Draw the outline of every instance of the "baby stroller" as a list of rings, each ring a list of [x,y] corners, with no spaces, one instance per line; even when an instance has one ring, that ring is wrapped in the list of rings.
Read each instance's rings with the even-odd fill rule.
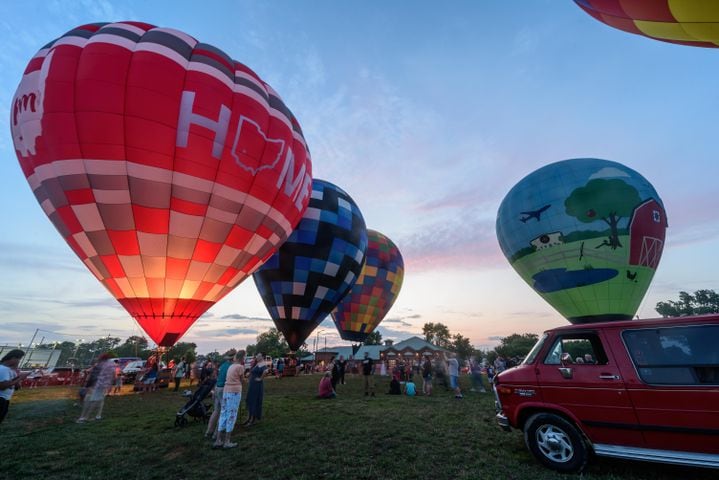
[[[211,415],[213,407],[212,403],[207,404],[203,403],[214,387],[215,382],[211,379],[201,384],[185,405],[177,412],[175,420],[175,426],[184,427],[188,422],[186,415],[188,415],[196,420],[200,420],[207,421]]]

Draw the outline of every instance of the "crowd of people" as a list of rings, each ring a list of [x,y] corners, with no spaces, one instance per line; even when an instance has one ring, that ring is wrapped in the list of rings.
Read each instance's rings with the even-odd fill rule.
[[[366,352],[361,359],[346,359],[342,356],[322,365],[297,365],[293,358],[278,359],[274,367],[261,353],[245,360],[245,351],[232,351],[218,361],[208,358],[190,362],[184,357],[170,360],[166,368],[159,355],[153,355],[144,363],[144,370],[137,375],[133,389],[139,393],[154,392],[158,389],[160,371],[171,371],[168,383],[174,382],[173,392],[179,392],[183,379],[190,388],[195,384],[206,387],[213,394],[213,407],[204,435],[211,439],[213,448],[232,448],[238,445],[230,440],[242,410],[243,390],[247,416],[241,425],[248,428],[261,420],[264,394],[264,378],[271,373],[281,379],[288,365],[294,372],[322,372],[318,388],[318,399],[336,399],[338,386],[346,384],[346,374],[351,370],[362,374],[364,396],[375,397],[375,377],[377,373],[391,376],[388,394],[413,397],[419,395],[432,396],[435,385],[453,393],[456,399],[464,398],[458,379],[462,368],[455,354],[449,353],[446,358],[424,357],[421,362],[394,361],[389,369],[387,362],[374,360]],[[105,396],[122,393],[123,379],[122,368],[117,359],[106,353],[99,356],[96,363],[84,372],[85,383],[79,391],[81,410],[77,423],[102,419]],[[3,357],[0,366],[0,423],[5,418],[14,389],[31,373],[20,373],[18,366],[24,354],[23,350],[13,350]],[[473,357],[465,364],[472,381],[472,391],[485,393],[484,374],[491,383],[494,375],[507,368],[512,361],[500,357],[488,366]],[[415,381],[421,377],[422,383],[421,394]],[[184,395],[193,395],[189,390]]]

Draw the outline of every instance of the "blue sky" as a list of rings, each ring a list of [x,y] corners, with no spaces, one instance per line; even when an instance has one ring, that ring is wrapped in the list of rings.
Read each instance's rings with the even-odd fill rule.
[[[300,121],[312,154],[314,175],[343,187],[358,203],[369,227],[389,235],[403,253],[406,265],[405,285],[381,329],[386,337],[401,338],[420,331],[423,323],[440,321],[469,337],[476,346],[490,346],[503,334],[541,330],[567,323],[516,275],[501,254],[494,232],[495,215],[502,198],[519,179],[543,165],[567,158],[590,157],[615,160],[637,170],[651,182],[665,203],[670,225],[664,257],[638,315],[649,318],[657,301],[675,297],[678,291],[718,287],[716,246],[719,235],[716,112],[719,99],[717,51],[662,43],[617,31],[598,23],[568,0],[526,0],[521,2],[455,1],[451,2],[409,1],[136,2],[53,1],[45,2],[4,2],[0,30],[3,47],[0,58],[0,197],[4,229],[0,235],[0,311],[3,317],[0,343],[27,342],[36,327],[78,338],[139,333],[139,328],[80,263],[44,216],[18,166],[7,121],[11,99],[26,63],[41,46],[78,24],[131,19],[179,29],[218,47],[253,69],[277,90]],[[271,324],[252,281],[246,281],[201,319],[186,337],[206,349],[246,345]],[[332,325],[322,326],[320,336],[336,342]]]

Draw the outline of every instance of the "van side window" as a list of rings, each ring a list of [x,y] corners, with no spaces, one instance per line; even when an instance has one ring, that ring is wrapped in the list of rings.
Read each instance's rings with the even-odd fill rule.
[[[583,365],[587,364],[598,365],[607,365],[608,359],[598,335],[595,333],[589,333],[583,332],[575,334],[565,334],[558,337],[546,356],[544,360],[544,364],[553,365],[557,365],[561,364],[562,356],[566,354],[571,359],[570,363],[577,365]]]
[[[719,350],[716,343],[719,338],[719,325],[703,325],[701,326],[671,327],[636,330],[629,330],[622,333],[623,338],[641,379],[648,384],[667,385],[719,385]]]

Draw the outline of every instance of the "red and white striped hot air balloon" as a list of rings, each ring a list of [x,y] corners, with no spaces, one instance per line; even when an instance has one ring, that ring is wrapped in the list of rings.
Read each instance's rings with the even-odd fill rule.
[[[176,342],[200,315],[256,270],[283,243],[304,214],[311,190],[311,159],[298,122],[276,93],[251,70],[216,48],[178,31],[131,21],[79,26],[42,48],[30,61],[12,102],[11,127],[18,161],[40,205],[74,252],[159,346],[169,346]]]

